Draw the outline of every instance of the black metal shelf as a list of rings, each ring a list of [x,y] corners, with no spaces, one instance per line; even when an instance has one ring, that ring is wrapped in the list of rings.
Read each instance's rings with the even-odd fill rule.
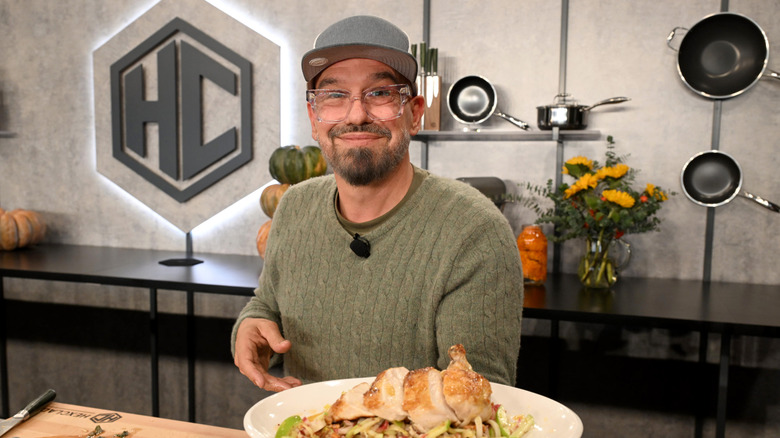
[[[513,141],[517,142],[528,141],[592,141],[601,139],[601,132],[593,130],[561,130],[556,132],[552,130],[548,131],[539,130],[531,131],[521,131],[488,130],[484,131],[421,131],[411,139],[422,142],[441,141]]]

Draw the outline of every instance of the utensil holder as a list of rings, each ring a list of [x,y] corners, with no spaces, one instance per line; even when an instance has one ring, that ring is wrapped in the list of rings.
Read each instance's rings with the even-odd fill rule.
[[[423,90],[425,101],[425,109],[423,119],[423,129],[430,131],[439,131],[441,119],[441,90],[442,80],[441,76],[435,75],[424,76],[425,84]]]

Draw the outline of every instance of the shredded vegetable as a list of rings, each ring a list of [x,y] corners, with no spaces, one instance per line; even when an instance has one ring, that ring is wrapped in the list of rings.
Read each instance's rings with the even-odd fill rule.
[[[409,421],[388,421],[378,417],[369,417],[332,423],[325,421],[327,411],[298,420],[299,418],[283,420],[275,438],[377,438],[382,437],[417,438],[520,438],[534,427],[534,418],[530,415],[518,415],[509,417],[502,405],[495,408],[495,418],[489,419],[476,418],[474,422],[466,425],[455,425],[446,421],[426,432],[419,432]],[[283,433],[279,433],[286,425],[293,425],[289,429],[285,427]]]

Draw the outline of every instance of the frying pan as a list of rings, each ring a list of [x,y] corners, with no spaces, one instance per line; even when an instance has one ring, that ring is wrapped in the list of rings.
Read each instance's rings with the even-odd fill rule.
[[[529,124],[497,110],[497,93],[492,84],[484,77],[473,75],[463,77],[452,84],[447,95],[447,106],[451,114],[457,121],[469,125],[474,125],[482,123],[493,115],[499,116],[525,131],[529,129]]]
[[[681,184],[684,192],[689,199],[700,206],[715,207],[728,203],[739,194],[744,197],[752,200],[768,209],[780,213],[780,206],[753,194],[745,192],[740,194],[742,182],[742,171],[740,165],[732,156],[717,150],[708,150],[695,155],[686,162],[682,169],[681,178]]]
[[[667,45],[678,52],[678,73],[685,84],[693,91],[705,97],[716,99],[722,99],[734,97],[749,89],[764,75],[780,79],[779,73],[770,70],[764,74],[768,62],[769,44],[766,35],[759,25],[749,18],[740,14],[724,12],[710,15],[701,20],[689,29],[678,27],[672,30],[667,39]],[[686,30],[677,50],[671,43],[679,30]]]

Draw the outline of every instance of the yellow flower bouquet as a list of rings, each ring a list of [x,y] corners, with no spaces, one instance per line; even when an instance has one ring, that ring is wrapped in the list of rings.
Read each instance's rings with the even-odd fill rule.
[[[586,253],[577,269],[580,279],[587,288],[607,288],[617,280],[616,264],[608,254],[610,247],[625,234],[657,231],[661,221],[656,214],[667,197],[674,194],[648,183],[642,191],[632,188],[637,171],[623,163],[624,158],[614,152],[615,143],[612,136],[608,136],[605,165],[581,156],[570,158],[565,164],[562,170],[563,175],[574,179],[573,183],[564,182],[554,189],[552,179],[543,187],[526,184],[525,189],[533,193],[534,197],[519,196],[520,203],[531,208],[539,215],[536,223],[552,223],[555,227],[555,234],[549,238],[555,242],[584,237],[586,241]],[[548,208],[540,207],[538,197],[550,199],[553,205]]]

